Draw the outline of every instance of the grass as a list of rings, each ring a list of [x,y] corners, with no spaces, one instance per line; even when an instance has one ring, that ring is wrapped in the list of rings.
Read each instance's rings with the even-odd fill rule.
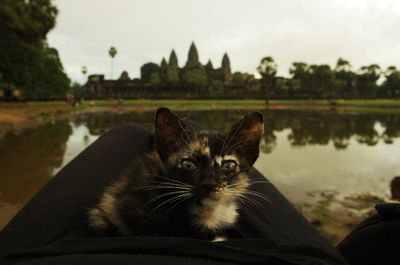
[[[282,105],[304,105],[313,106],[317,105],[326,106],[330,106],[332,101],[334,101],[337,105],[342,106],[376,107],[400,107],[400,100],[386,99],[375,99],[361,100],[357,99],[353,100],[343,100],[339,99],[339,100],[270,100],[268,104],[275,105],[273,104]],[[124,100],[123,103],[125,105],[208,105],[212,104],[219,105],[237,105],[235,104],[244,105],[251,105],[255,104],[260,105],[265,104],[265,100],[213,100],[184,100],[180,99],[166,100],[151,100],[140,99],[136,100]],[[98,106],[118,104],[118,100],[94,100],[95,104]]]
[[[189,106],[196,105],[204,105],[217,104],[221,105],[232,104],[239,104],[243,105],[250,104],[265,104],[265,100],[184,100],[180,99],[174,100],[176,99],[160,100],[151,100],[139,99],[137,100],[124,100],[122,105],[191,105]],[[98,106],[118,104],[118,100],[94,100],[95,104]]]
[[[180,99],[158,100],[148,100],[144,99],[130,100],[123,100],[122,106],[127,107],[141,106],[146,110],[151,110],[160,106],[166,106],[172,109],[184,110],[182,109],[204,110],[218,108],[228,109],[232,108],[255,109],[263,108],[265,105],[265,100],[184,100]],[[384,99],[374,99],[364,100],[356,99],[354,100],[334,100],[337,106],[346,108],[343,110],[380,111],[393,111],[398,112],[400,109],[400,100]],[[0,102],[0,108],[15,108],[24,109],[28,112],[36,112],[42,109],[47,109],[54,108],[68,110],[68,105],[63,101],[30,101],[28,102]],[[270,108],[278,108],[313,109],[321,107],[326,108],[331,107],[331,101],[327,100],[269,100]],[[118,106],[120,103],[116,100],[93,100],[96,107],[112,106]],[[76,110],[86,109],[90,107],[90,99],[82,103]]]

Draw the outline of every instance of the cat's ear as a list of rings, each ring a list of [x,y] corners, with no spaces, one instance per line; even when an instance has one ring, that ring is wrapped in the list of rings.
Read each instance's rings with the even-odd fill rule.
[[[189,137],[188,132],[187,134],[186,126],[181,119],[173,113],[167,108],[159,108],[156,113],[155,130],[155,145],[158,152],[163,160],[167,160],[170,155],[178,150],[181,145],[185,143],[188,139],[185,140],[184,137]]]
[[[259,155],[259,146],[264,127],[263,116],[260,112],[254,112],[247,115],[240,121],[234,125],[226,137],[226,146],[224,147],[224,151],[227,152],[235,150],[245,157],[251,166],[255,162]]]

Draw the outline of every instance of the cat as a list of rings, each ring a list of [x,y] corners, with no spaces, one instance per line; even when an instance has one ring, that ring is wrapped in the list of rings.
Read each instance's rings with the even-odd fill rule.
[[[206,237],[210,235],[214,236],[225,229],[232,227],[238,218],[238,210],[241,201],[252,201],[247,195],[250,184],[249,171],[259,155],[259,145],[264,126],[262,114],[257,112],[251,113],[235,124],[227,134],[209,131],[196,131],[167,108],[159,108],[156,113],[155,123],[154,150],[146,154],[143,159],[136,159],[123,172],[118,179],[105,189],[97,205],[89,210],[89,224],[91,228],[101,234],[115,233],[119,235],[152,235],[195,236]]]

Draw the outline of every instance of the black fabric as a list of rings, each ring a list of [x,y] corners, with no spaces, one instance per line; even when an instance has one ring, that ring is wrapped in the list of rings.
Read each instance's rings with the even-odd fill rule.
[[[364,221],[338,245],[338,249],[352,265],[364,265],[375,264],[396,265],[400,264],[399,248],[400,230],[400,204],[395,203],[391,204],[387,203],[388,204],[378,204],[376,207],[378,214],[371,216]]]
[[[201,264],[196,262],[206,259],[217,264],[221,262],[245,264],[255,264],[270,261],[274,264],[345,264],[344,259],[336,250],[287,200],[272,184],[264,184],[254,185],[254,189],[267,195],[270,201],[258,200],[262,207],[253,206],[241,209],[238,224],[229,233],[230,237],[241,238],[218,244],[194,239],[176,238],[132,238],[124,237],[94,238],[87,226],[87,209],[94,205],[106,185],[116,178],[131,159],[142,156],[153,147],[152,133],[137,125],[127,124],[108,131],[72,161],[51,180],[21,211],[0,233],[0,255],[5,255],[1,261],[8,265],[18,262],[22,264],[92,264],[105,264],[107,260],[112,259],[114,264],[123,264],[128,261],[133,264],[168,264],[167,259],[172,264]],[[252,170],[251,177],[255,179],[265,179],[257,170]],[[198,129],[199,125],[193,123],[192,126]]]

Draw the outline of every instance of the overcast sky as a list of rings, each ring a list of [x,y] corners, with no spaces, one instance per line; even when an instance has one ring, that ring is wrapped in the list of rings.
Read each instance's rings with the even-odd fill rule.
[[[185,64],[190,43],[194,41],[198,49],[200,61],[204,64],[210,59],[215,67],[220,67],[223,53],[227,52],[230,58],[232,71],[255,73],[257,65],[262,57],[269,55],[273,57],[278,65],[278,74],[288,76],[288,70],[292,62],[297,61],[320,64],[325,62],[333,67],[339,56],[349,60],[355,71],[362,65],[377,63],[384,68],[390,65],[400,66],[400,0],[246,0],[141,0],[54,0],[59,10],[56,27],[47,35],[50,45],[57,48],[67,74],[75,81],[83,82],[82,66],[86,66],[89,74],[102,73],[109,77],[111,61],[107,51],[112,46],[116,46],[118,53],[115,58],[113,78],[118,77],[123,70],[127,70],[131,77],[140,77],[140,66],[148,62],[160,63],[163,56],[168,60],[172,48],[177,52],[179,67]]]

